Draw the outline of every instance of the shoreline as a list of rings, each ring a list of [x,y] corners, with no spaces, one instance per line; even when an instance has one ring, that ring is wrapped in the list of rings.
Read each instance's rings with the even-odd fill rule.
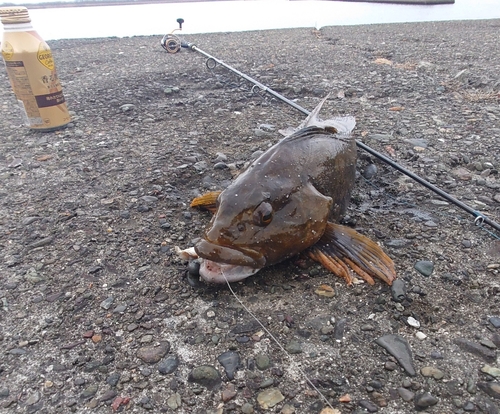
[[[38,3],[16,4],[0,4],[0,8],[5,7],[10,7],[23,6],[29,9],[65,8],[93,7],[112,6],[136,5],[155,4],[167,4],[178,3],[176,4],[201,2],[205,3],[209,2],[228,1],[239,1],[237,0],[180,0],[122,0],[112,1],[106,0],[101,1],[61,2],[46,2]],[[433,5],[454,4],[456,0],[334,0],[337,1],[363,3],[393,4],[410,5]]]

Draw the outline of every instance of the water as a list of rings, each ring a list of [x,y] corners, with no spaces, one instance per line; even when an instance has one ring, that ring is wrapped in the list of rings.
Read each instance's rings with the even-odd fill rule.
[[[177,27],[176,18],[184,17],[183,34],[198,33],[239,31],[303,27],[313,27],[317,28],[334,25],[353,25],[379,23],[480,19],[500,18],[500,0],[458,0],[453,4],[427,6],[383,4],[333,1],[308,1],[263,0],[259,1],[229,1],[174,3],[93,7],[73,7],[30,10],[33,25],[44,39],[109,37],[113,36],[124,37],[138,35],[162,35],[168,33]]]

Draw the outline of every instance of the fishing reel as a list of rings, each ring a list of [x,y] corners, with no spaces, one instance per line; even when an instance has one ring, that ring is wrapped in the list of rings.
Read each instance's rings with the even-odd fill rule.
[[[160,42],[161,46],[169,53],[176,53],[182,48],[180,47],[185,47],[186,42],[185,42],[179,37],[173,34],[174,32],[182,30],[182,24],[184,23],[184,19],[178,17],[177,21],[179,25],[179,29],[175,29],[170,33],[165,35]]]

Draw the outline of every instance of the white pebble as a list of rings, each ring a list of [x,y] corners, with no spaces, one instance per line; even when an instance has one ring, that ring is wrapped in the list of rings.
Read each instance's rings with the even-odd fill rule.
[[[421,327],[420,326],[420,322],[414,318],[410,316],[409,318],[408,316],[407,323],[411,326],[417,328]]]
[[[423,340],[427,337],[427,335],[420,331],[417,331],[415,335],[418,339]]]

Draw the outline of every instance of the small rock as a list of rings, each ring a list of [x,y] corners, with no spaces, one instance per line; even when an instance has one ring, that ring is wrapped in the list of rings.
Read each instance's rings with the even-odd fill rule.
[[[417,394],[414,399],[414,404],[417,411],[425,410],[427,408],[437,404],[438,403],[438,399],[429,393],[428,392],[424,392],[424,393]]]
[[[285,348],[288,353],[293,354],[297,354],[302,353],[302,346],[299,341],[293,340],[289,342]]]
[[[405,402],[409,402],[413,400],[415,396],[415,393],[403,387],[399,387],[397,390],[397,391],[399,395]]]
[[[421,374],[425,377],[432,377],[437,380],[439,380],[443,378],[444,377],[444,373],[442,371],[435,367],[431,366],[426,366],[428,367],[423,367],[421,370]]]
[[[363,399],[359,401],[359,405],[366,410],[371,413],[378,412],[378,407],[372,402],[368,400]]]
[[[417,331],[415,335],[418,339],[423,340],[428,337],[427,336],[427,335],[420,331]]]
[[[492,326],[493,325],[495,328],[499,329],[500,327],[500,317],[490,317],[488,320]]]
[[[181,395],[178,393],[174,393],[174,394],[170,396],[167,400],[167,404],[170,409],[175,410],[182,406],[182,402]]]
[[[425,277],[429,277],[432,273],[434,268],[434,266],[433,262],[429,261],[419,261],[415,263],[414,268]]]
[[[226,402],[230,400],[236,396],[237,392],[234,385],[235,384],[229,383],[224,389],[222,392],[222,399],[225,403]]]
[[[270,359],[267,355],[260,353],[255,357],[255,361],[256,365],[259,370],[263,371],[269,368],[271,364],[270,363]]]
[[[240,357],[238,353],[231,351],[227,351],[220,355],[218,358],[219,363],[224,367],[226,375],[229,380],[234,380],[234,374],[240,365]]]
[[[495,352],[481,345],[463,338],[456,338],[453,342],[457,345],[463,350],[467,352],[471,353],[482,358],[487,362],[493,363],[496,359],[496,356]]]
[[[400,336],[393,334],[389,334],[381,337],[375,340],[376,343],[388,351],[392,355],[395,357],[398,362],[405,370],[410,376],[415,376],[416,372],[413,363],[411,348],[406,340]]]
[[[364,169],[363,173],[363,177],[369,180],[375,176],[377,174],[378,170],[376,165],[374,164],[370,164]]]
[[[407,290],[405,281],[401,279],[395,279],[391,287],[391,294],[394,301],[399,302],[403,301],[406,297]]]
[[[257,396],[257,400],[262,409],[266,410],[273,407],[285,399],[285,398],[282,394],[279,389],[275,388],[270,388],[260,392]]]
[[[168,352],[170,349],[170,344],[168,341],[160,342],[160,345],[155,347],[153,346],[147,346],[139,348],[137,352],[137,357],[143,361],[143,362],[151,364],[159,362]]]
[[[499,377],[500,377],[500,369],[489,365],[486,365],[481,368],[481,372],[485,373],[496,378]]]
[[[413,327],[418,328],[420,327],[420,322],[411,316],[407,318],[407,324]]]
[[[170,355],[165,359],[161,361],[158,365],[158,370],[161,374],[166,375],[173,373],[177,369],[179,364],[179,360],[177,356],[175,355]]]
[[[500,382],[497,382],[493,381],[491,382],[481,382],[477,384],[478,388],[490,396],[496,399],[500,399]]]
[[[252,414],[254,413],[254,409],[252,405],[251,404],[247,402],[248,403],[244,403],[241,407],[241,412],[244,414]]]
[[[114,300],[114,297],[111,296],[105,299],[105,300],[101,302],[100,307],[106,310],[110,309],[111,306]]]
[[[193,382],[203,386],[208,389],[212,390],[219,387],[221,383],[221,376],[219,372],[215,367],[208,365],[202,365],[204,366],[195,367],[190,373],[188,379],[191,382]]]
[[[93,384],[86,388],[81,394],[81,398],[84,399],[89,399],[94,396],[97,392],[98,388],[98,385]]]

